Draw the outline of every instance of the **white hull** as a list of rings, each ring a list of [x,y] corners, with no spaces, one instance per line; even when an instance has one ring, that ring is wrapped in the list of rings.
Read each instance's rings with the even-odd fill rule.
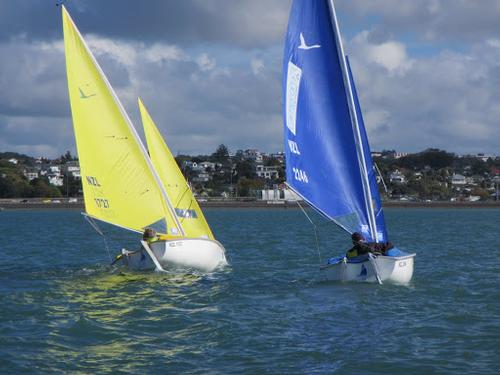
[[[381,282],[408,283],[411,279],[413,274],[414,264],[414,258],[416,254],[405,254],[400,256],[384,256],[380,255],[376,257],[359,262],[351,262],[345,258],[336,264],[330,264],[326,265],[321,268],[323,274],[327,280],[334,281],[353,281],[378,282],[376,268]]]
[[[165,269],[194,269],[206,272],[214,271],[217,267],[227,265],[224,248],[218,241],[198,238],[186,238],[178,240],[162,241],[153,242],[149,245],[160,265]],[[155,269],[155,265],[147,252],[143,249],[133,252],[123,249],[122,252],[123,255],[122,260],[124,264],[133,269],[140,270]]]

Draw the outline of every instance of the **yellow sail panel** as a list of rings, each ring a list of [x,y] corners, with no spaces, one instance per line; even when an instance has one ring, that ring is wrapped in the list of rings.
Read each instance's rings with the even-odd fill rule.
[[[165,142],[141,100],[139,99],[139,105],[149,153],[155,168],[159,175],[168,196],[170,202],[174,207],[184,232],[187,237],[203,237],[213,239],[213,235],[207,222],[182,173],[178,166],[176,161]]]
[[[142,232],[145,227],[152,227],[163,233],[178,235],[179,229],[171,211],[167,207],[158,177],[155,176],[144,148],[117,98],[108,82],[67,12],[63,7],[63,27],[69,94],[76,141],[80,164],[86,212],[93,217],[115,225]]]

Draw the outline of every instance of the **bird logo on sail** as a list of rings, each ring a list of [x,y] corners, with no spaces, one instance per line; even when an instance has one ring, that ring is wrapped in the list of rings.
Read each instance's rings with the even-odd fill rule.
[[[317,48],[321,48],[321,45],[317,44],[311,45],[307,45],[304,37],[302,33],[300,33],[300,44],[298,47],[299,49],[308,50]]]
[[[81,87],[78,87],[79,92],[80,94],[80,98],[83,99],[87,99],[91,97],[96,96],[96,94],[94,93],[88,95],[87,96],[84,92]],[[89,86],[88,84],[85,86]]]

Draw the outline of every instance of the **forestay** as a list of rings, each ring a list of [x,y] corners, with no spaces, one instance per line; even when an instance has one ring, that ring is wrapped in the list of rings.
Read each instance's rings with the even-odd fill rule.
[[[174,208],[186,236],[195,238],[200,237],[214,239],[213,235],[197,202],[193,195],[189,186],[178,166],[176,161],[162,137],[147,110],[140,99],[138,101],[147,142],[148,150],[155,169],[158,173],[171,203]]]
[[[67,12],[63,6],[63,25],[68,85],[72,114],[80,165],[86,212],[93,217],[106,222],[135,231],[141,231],[146,227],[152,227],[163,233],[179,236],[182,232],[173,215],[150,161],[140,140],[118,99]]]
[[[333,3],[329,8],[326,0],[295,0],[292,6],[286,39],[283,70],[284,130],[286,157],[286,176],[288,185],[314,207],[349,232],[360,231],[370,241],[386,241],[387,237],[365,130],[361,119],[359,105],[355,106],[350,83],[334,15]]]

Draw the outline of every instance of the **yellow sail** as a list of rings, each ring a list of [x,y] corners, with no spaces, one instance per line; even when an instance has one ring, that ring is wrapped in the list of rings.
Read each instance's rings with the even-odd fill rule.
[[[201,237],[214,239],[213,235],[208,224],[181,171],[178,166],[176,161],[165,142],[141,100],[138,101],[147,142],[148,150],[154,166],[160,178],[167,193],[168,197],[176,212],[184,232],[187,237]]]
[[[141,231],[146,227],[152,227],[160,232],[175,236],[182,235],[182,230],[172,208],[166,198],[166,193],[136,132],[123,108],[102,71],[65,8],[62,7],[65,52],[69,94],[74,128],[81,172],[86,212],[91,216],[106,222],[135,231]]]

